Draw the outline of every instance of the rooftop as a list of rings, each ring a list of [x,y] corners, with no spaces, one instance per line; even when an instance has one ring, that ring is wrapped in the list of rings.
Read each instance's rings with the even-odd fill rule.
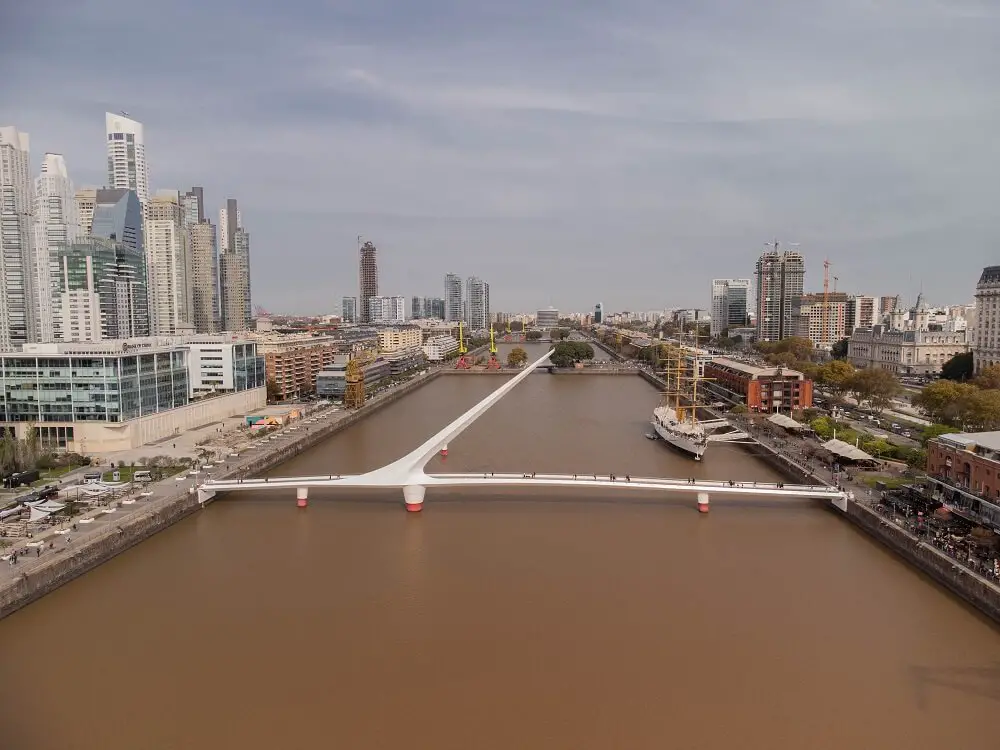
[[[804,374],[799,371],[783,367],[769,367],[759,366],[739,361],[725,357],[718,357],[713,360],[713,364],[725,367],[757,377],[774,377],[779,375],[804,378]]]
[[[987,431],[989,432],[967,433],[951,433],[938,436],[936,439],[946,444],[950,443],[962,449],[967,449],[978,446],[989,450],[1000,451],[1000,431]]]

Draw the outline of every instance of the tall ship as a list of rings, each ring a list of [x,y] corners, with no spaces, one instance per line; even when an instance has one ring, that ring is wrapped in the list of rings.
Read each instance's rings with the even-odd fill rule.
[[[699,420],[697,413],[699,379],[697,357],[692,367],[692,376],[685,376],[685,353],[682,347],[668,344],[664,347],[666,352],[664,374],[667,386],[662,403],[654,408],[651,422],[655,435],[695,460],[700,461],[711,442],[722,441],[729,442],[746,438],[745,433],[732,430],[719,434],[715,431],[722,427],[731,427],[725,419]]]

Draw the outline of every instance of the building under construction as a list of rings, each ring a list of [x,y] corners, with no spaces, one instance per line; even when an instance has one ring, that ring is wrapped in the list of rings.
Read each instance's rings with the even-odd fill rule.
[[[359,298],[358,303],[360,308],[359,321],[367,324],[371,319],[371,315],[369,302],[370,298],[378,296],[378,282],[377,249],[372,243],[367,241],[362,244],[359,236]]]

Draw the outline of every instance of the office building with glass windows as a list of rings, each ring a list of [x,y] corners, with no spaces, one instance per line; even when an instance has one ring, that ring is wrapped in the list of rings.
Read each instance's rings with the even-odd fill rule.
[[[37,429],[40,440],[51,447],[89,454],[131,449],[215,421],[261,407],[266,401],[263,361],[252,342],[201,338],[188,343],[180,339],[148,338],[94,342],[25,344],[20,352],[0,354],[0,427],[13,428],[17,437],[23,437],[32,426]]]

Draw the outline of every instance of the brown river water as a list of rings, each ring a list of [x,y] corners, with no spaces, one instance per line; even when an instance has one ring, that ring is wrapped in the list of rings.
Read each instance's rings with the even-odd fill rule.
[[[422,514],[406,514],[398,492],[359,496],[313,493],[308,510],[297,510],[292,492],[232,495],[0,622],[0,747],[4,750],[102,750],[362,748],[457,750],[589,748],[997,750],[1000,739],[994,720],[1000,704],[1000,631],[815,501],[714,500],[709,516],[698,515],[690,498],[561,492],[541,496],[503,491],[470,495],[429,491]],[[452,444],[445,467],[450,471],[601,472],[768,480],[774,472],[736,446],[715,445],[700,466],[643,437],[657,393],[638,377],[532,376]],[[498,385],[497,377],[451,376],[436,381],[274,471],[275,475],[346,473],[373,468],[405,452]]]

